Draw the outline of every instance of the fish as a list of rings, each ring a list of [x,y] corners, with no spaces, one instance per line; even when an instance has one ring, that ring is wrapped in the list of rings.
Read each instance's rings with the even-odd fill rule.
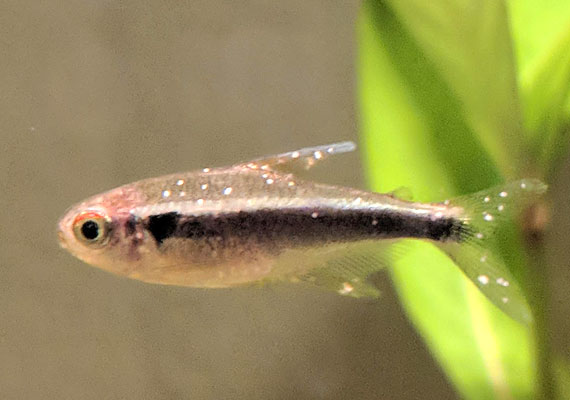
[[[58,223],[59,244],[82,261],[115,274],[150,283],[205,288],[222,288],[278,282],[304,283],[354,297],[378,297],[379,292],[370,279],[371,275],[393,262],[394,258],[406,251],[405,243],[415,239],[432,243],[451,257],[469,280],[496,306],[518,321],[529,322],[531,317],[525,297],[506,267],[491,249],[498,227],[513,218],[546,191],[546,185],[537,179],[524,179],[441,202],[425,203],[399,198],[396,193],[384,194],[315,182],[304,178],[305,171],[334,155],[354,151],[357,146],[352,142],[341,142],[271,155],[225,167],[207,168],[137,181],[91,197],[68,209]]]

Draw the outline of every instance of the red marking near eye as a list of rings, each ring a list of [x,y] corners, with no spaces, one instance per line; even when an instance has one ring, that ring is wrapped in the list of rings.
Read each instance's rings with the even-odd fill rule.
[[[88,219],[104,219],[105,215],[100,212],[89,210],[91,211],[85,211],[79,214],[74,220],[73,225],[76,225],[82,221]]]

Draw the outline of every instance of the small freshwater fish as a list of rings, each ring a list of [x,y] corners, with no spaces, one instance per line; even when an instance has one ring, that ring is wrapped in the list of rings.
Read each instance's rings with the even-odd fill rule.
[[[440,203],[422,203],[403,200],[392,194],[381,194],[301,180],[297,173],[333,155],[355,150],[354,142],[342,142],[274,155],[222,168],[210,168],[137,181],[92,197],[70,208],[59,222],[58,233],[61,246],[85,262],[116,274],[151,283],[208,288],[230,287],[262,282],[282,281],[305,282],[355,297],[379,295],[378,291],[366,277],[388,264],[402,238],[432,242],[451,255],[468,278],[498,307],[519,321],[528,321],[530,317],[524,297],[504,266],[487,247],[497,226],[547,189],[539,180],[526,179]]]

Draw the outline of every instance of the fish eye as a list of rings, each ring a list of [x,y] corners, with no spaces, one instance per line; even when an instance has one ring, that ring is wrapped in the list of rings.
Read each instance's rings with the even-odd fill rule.
[[[85,211],[78,215],[73,222],[73,228],[74,234],[78,241],[85,245],[93,248],[102,247],[107,241],[110,230],[110,219],[105,215],[96,211]]]
[[[100,235],[99,226],[97,222],[92,220],[88,220],[82,223],[81,230],[82,236],[89,240],[95,240]]]

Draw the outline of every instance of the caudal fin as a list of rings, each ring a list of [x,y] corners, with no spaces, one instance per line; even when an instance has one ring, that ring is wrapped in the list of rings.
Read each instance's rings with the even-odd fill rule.
[[[467,277],[479,288],[481,292],[499,308],[516,320],[526,323],[530,322],[532,318],[527,302],[518,284],[512,277],[508,269],[501,259],[492,250],[496,242],[502,240],[498,235],[498,228],[504,223],[513,219],[543,194],[548,187],[537,179],[525,179],[494,187],[472,194],[460,197],[449,201],[451,207],[455,206],[462,210],[460,216],[466,227],[462,239],[459,243],[438,243],[438,246],[451,256]]]

